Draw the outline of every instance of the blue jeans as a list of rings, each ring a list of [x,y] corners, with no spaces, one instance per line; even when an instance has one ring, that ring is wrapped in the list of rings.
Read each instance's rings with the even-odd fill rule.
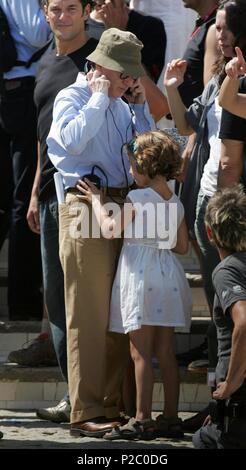
[[[67,383],[68,382],[67,363],[66,319],[64,293],[64,277],[59,256],[59,237],[58,214],[58,205],[56,196],[52,196],[46,201],[40,203],[41,250],[42,257],[43,275],[44,297],[47,308],[53,339],[54,345],[61,371]]]
[[[216,266],[219,264],[220,260],[218,252],[216,248],[210,243],[206,232],[205,223],[205,216],[206,208],[210,198],[209,196],[203,194],[200,189],[198,196],[196,208],[195,232],[198,243],[202,254],[202,265],[201,267],[205,293],[211,313],[212,313],[214,296],[214,290],[212,282],[212,273]]]
[[[210,243],[206,232],[205,221],[205,216],[206,208],[210,198],[209,196],[203,194],[202,190],[200,189],[198,196],[196,208],[195,233],[202,255],[201,258],[201,268],[205,293],[212,318],[213,303],[214,299],[214,289],[212,281],[212,275],[213,271],[220,261],[219,255],[217,249]],[[208,354],[210,367],[215,367],[217,364],[217,339],[216,328],[212,320],[208,328],[207,334],[208,340]]]

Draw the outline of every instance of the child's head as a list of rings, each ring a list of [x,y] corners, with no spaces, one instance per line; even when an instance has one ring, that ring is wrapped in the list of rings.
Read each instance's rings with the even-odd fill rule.
[[[134,162],[136,171],[141,175],[144,175],[152,179],[159,175],[165,177],[167,181],[177,176],[180,169],[182,160],[180,154],[179,146],[169,135],[162,131],[158,130],[159,131],[150,131],[141,134],[127,144],[127,151],[130,158]]]
[[[218,190],[209,202],[206,210],[205,221],[207,228],[209,238],[213,239],[218,248],[220,248],[230,253],[244,251],[246,251],[246,195],[244,192],[242,185],[237,185],[231,188],[226,188],[222,190]]]

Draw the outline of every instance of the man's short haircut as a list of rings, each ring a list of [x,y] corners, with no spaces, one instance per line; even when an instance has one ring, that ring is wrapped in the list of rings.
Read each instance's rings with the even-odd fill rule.
[[[236,252],[246,251],[246,195],[242,185],[236,185],[231,188],[227,188],[217,191],[211,198],[207,206],[205,218],[205,222],[208,227],[210,227],[215,242],[218,247],[231,253]]]
[[[90,6],[93,6],[94,3],[93,0],[80,0],[80,4],[81,3],[83,8],[88,4],[90,4]],[[50,0],[43,0],[43,4],[47,5],[48,6],[50,2]]]

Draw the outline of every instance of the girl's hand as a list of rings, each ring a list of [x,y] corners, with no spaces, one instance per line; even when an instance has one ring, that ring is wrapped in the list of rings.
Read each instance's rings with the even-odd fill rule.
[[[227,63],[225,69],[227,76],[232,79],[237,79],[239,75],[244,75],[246,72],[246,63],[243,56],[241,49],[239,47],[235,47],[236,56]]]
[[[164,77],[164,86],[167,88],[177,88],[183,83],[184,75],[186,71],[187,67],[187,61],[186,61],[182,59],[176,59],[171,61],[171,63],[168,63],[166,69]]]
[[[96,187],[94,183],[93,183],[87,179],[83,180],[79,179],[77,185],[76,183],[76,187],[82,194],[79,198],[84,200],[90,203],[91,205],[92,201],[93,195],[99,195],[101,194],[100,190]]]
[[[125,96],[128,101],[128,102],[136,104],[141,104],[145,103],[146,99],[145,90],[140,78],[138,78],[135,82],[133,86],[130,88],[131,92],[130,94],[126,93],[125,92]]]

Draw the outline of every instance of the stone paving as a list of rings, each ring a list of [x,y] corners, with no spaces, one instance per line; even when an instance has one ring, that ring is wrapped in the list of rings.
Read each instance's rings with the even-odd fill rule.
[[[0,410],[0,430],[4,433],[4,437],[0,441],[0,451],[3,449],[78,449],[82,450],[105,449],[140,449],[151,450],[176,449],[186,449],[193,448],[191,434],[186,434],[182,440],[160,438],[152,441],[131,441],[121,440],[110,442],[103,439],[87,438],[75,438],[69,435],[69,424],[57,424],[42,420],[37,419],[34,411],[22,410],[17,411],[13,410]],[[179,413],[179,416],[183,419],[190,417],[193,413]],[[159,413],[153,413],[154,418]]]

